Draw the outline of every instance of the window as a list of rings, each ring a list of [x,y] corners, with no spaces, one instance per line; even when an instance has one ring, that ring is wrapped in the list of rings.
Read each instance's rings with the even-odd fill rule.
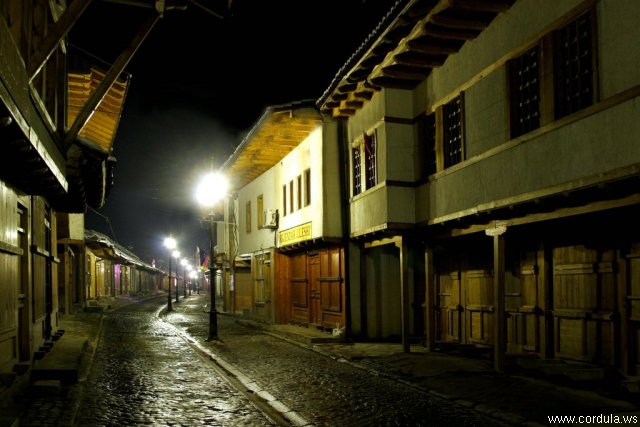
[[[444,169],[459,163],[463,160],[463,119],[462,96],[460,95],[448,103],[443,106],[443,143]]]
[[[302,186],[302,175],[298,175],[297,178],[297,191],[296,195],[297,203],[297,208],[298,210],[302,208],[302,195],[303,191]]]
[[[514,138],[540,127],[540,73],[539,48],[537,45],[508,62],[510,86],[510,121],[511,137]]]
[[[362,190],[361,181],[361,165],[360,146],[352,149],[352,165],[353,171],[352,169],[353,179],[353,196],[360,194]]]
[[[286,216],[287,212],[287,199],[286,184],[282,186],[282,202],[283,212],[283,216]]]
[[[556,52],[554,67],[555,75],[555,117],[560,118],[589,106],[594,102],[594,85],[593,78],[594,70],[593,33],[592,24],[593,20],[590,11],[556,32],[555,36],[554,45]]]
[[[595,100],[595,64],[593,19],[592,12],[586,12],[568,24],[543,36],[536,45],[511,60],[507,64],[509,80],[510,122],[510,132],[512,138],[525,134],[553,121],[578,111],[593,104]]]
[[[305,194],[304,201],[304,205],[305,207],[310,205],[311,203],[311,176],[310,169],[306,169],[304,172]]]
[[[364,143],[363,143],[365,155],[366,179],[366,187],[367,189],[371,188],[375,186],[377,182],[377,172],[376,149],[376,134],[374,133],[368,136],[365,132],[364,137]]]
[[[291,213],[294,212],[294,182],[292,179],[289,183],[289,210]]]
[[[250,233],[251,231],[251,203],[249,200],[246,204],[246,219],[245,223],[246,229],[246,233]]]
[[[263,200],[263,196],[262,194],[258,196],[257,197],[257,223],[258,229],[262,229],[264,226],[264,217]]]

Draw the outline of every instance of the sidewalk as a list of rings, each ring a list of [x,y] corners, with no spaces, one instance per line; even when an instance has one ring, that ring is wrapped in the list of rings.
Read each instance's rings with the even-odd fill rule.
[[[514,363],[510,364],[509,374],[494,373],[490,359],[484,354],[477,354],[473,357],[441,352],[428,353],[422,345],[412,344],[410,353],[403,353],[401,343],[382,343],[338,342],[329,334],[293,325],[272,325],[254,321],[238,316],[236,321],[330,357],[342,363],[348,363],[377,375],[387,376],[407,385],[517,425],[549,425],[548,415],[568,415],[585,416],[638,415],[640,421],[640,396],[606,388],[606,384],[590,383],[581,388],[576,385],[534,376]],[[117,298],[99,302],[96,311],[61,317],[60,328],[64,332],[48,354],[34,366],[30,386],[15,387],[18,395],[51,392],[51,388],[65,387],[63,379],[57,386],[46,369],[59,370],[74,368],[76,375],[67,376],[69,383],[82,378],[88,371],[100,331],[103,311],[110,312],[125,304],[137,302],[141,298]],[[205,306],[210,301],[207,294],[187,296],[186,303],[173,305],[173,311],[208,318],[209,314]],[[14,426],[16,419],[11,410],[11,402],[18,401],[5,391],[0,396],[0,426]],[[231,316],[220,312],[219,316]],[[603,425],[583,423],[579,425]],[[47,413],[41,415],[46,420]]]

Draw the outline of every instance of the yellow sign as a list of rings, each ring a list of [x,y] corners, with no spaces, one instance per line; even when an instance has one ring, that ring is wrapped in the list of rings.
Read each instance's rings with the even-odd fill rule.
[[[282,246],[306,240],[311,238],[312,228],[312,224],[313,223],[310,222],[285,230],[279,232],[279,246]]]

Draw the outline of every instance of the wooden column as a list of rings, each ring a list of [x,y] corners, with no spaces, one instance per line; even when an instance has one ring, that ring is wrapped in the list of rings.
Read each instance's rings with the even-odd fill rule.
[[[485,231],[487,235],[493,237],[493,250],[494,260],[493,264],[494,296],[494,369],[499,373],[505,372],[506,364],[506,324],[505,301],[505,247],[504,234],[506,231],[506,226],[500,226]]]
[[[426,336],[425,343],[427,350],[431,352],[435,350],[436,330],[435,308],[436,300],[434,276],[433,251],[431,247],[425,247],[424,251],[425,263],[425,332]]]
[[[410,330],[410,300],[409,277],[409,269],[408,264],[409,254],[409,250],[406,237],[401,237],[396,245],[400,250],[400,270],[401,298],[401,309],[402,321],[401,325],[402,335],[402,342],[403,352],[408,353],[410,352],[410,342],[409,338]]]

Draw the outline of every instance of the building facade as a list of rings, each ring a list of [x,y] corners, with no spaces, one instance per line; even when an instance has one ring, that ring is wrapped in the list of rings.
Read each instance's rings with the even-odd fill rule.
[[[62,315],[84,307],[87,302],[83,215],[88,207],[99,208],[104,204],[111,188],[115,159],[111,156],[113,141],[128,88],[129,76],[122,73],[124,62],[106,72],[102,63],[98,64],[70,47],[65,36],[90,2],[51,2],[39,0],[7,0],[0,3],[0,204],[0,298],[0,374],[11,380],[29,370],[35,354],[52,341]]]
[[[637,287],[638,232],[640,152],[638,138],[639,50],[631,47],[639,34],[633,18],[640,12],[638,2],[603,0],[547,2],[520,0],[483,2],[398,2],[379,28],[336,77],[318,103],[323,114],[345,122],[349,132],[340,145],[349,156],[350,222],[352,280],[353,333],[366,338],[400,334],[406,349],[412,336],[423,336],[430,349],[444,342],[491,348],[497,369],[503,369],[505,353],[587,362],[636,376],[638,363]]]
[[[234,306],[236,310],[265,321],[279,323],[293,323],[325,330],[344,328],[346,320],[346,283],[344,279],[345,255],[342,240],[342,218],[333,214],[335,207],[340,206],[339,154],[337,147],[338,126],[333,120],[323,121],[312,100],[268,107],[245,139],[223,166],[223,170],[231,178],[233,191],[232,211],[227,210],[227,222],[235,224],[230,242],[236,242],[234,271]]]

